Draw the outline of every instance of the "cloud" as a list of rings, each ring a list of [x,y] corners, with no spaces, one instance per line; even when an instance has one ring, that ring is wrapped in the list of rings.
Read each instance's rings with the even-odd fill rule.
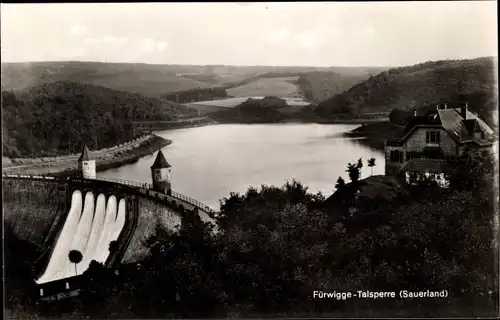
[[[165,42],[163,42],[161,41],[157,43],[157,50],[160,52],[165,50],[165,48],[169,45]]]
[[[148,54],[154,52],[157,48],[157,44],[155,40],[150,38],[144,38],[139,41],[139,48],[140,52],[144,54]]]
[[[270,42],[280,42],[288,40],[290,36],[290,32],[288,28],[282,27],[274,31],[268,35],[267,40]]]
[[[88,45],[108,45],[115,46],[122,45],[126,44],[129,40],[128,38],[124,37],[117,38],[112,36],[105,36],[101,38],[92,37],[88,37],[84,39],[84,43]]]
[[[71,34],[75,36],[83,36],[87,34],[87,29],[85,26],[79,25],[73,25],[70,30],[71,30]]]
[[[296,35],[296,39],[300,44],[308,49],[313,50],[322,45],[325,43],[325,39],[317,34],[313,32],[303,32]]]
[[[101,38],[93,37],[88,37],[84,39],[84,43],[87,47],[95,49],[99,49],[105,51],[113,51],[117,50],[126,46],[128,52],[133,55],[136,54],[143,55],[147,55],[156,52],[162,52],[168,47],[168,43],[164,41],[159,41],[152,38],[144,38],[136,40],[125,37],[116,37],[107,35]]]

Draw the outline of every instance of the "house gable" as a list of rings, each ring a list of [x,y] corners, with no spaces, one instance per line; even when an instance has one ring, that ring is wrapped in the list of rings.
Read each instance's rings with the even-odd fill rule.
[[[404,143],[406,150],[411,151],[418,152],[422,152],[430,147],[436,147],[440,148],[445,155],[456,155],[457,151],[457,141],[450,135],[448,131],[439,126],[416,126],[406,135]],[[427,132],[439,132],[439,144],[435,144],[427,143]]]

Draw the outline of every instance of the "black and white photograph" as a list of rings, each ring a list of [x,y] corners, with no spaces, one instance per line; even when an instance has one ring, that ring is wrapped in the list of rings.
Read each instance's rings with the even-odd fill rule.
[[[499,204],[498,35],[497,1],[465,1],[301,2],[1,3],[1,96],[4,319],[229,319],[286,318],[496,318],[500,316]]]

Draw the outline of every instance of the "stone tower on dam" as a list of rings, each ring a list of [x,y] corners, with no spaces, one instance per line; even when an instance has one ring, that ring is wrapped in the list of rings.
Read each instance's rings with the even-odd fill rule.
[[[153,184],[153,190],[170,195],[172,194],[171,183],[171,165],[167,161],[161,150],[159,150],[155,161],[151,167],[152,180]]]
[[[87,145],[84,145],[81,156],[78,160],[78,168],[80,172],[83,179],[96,179],[96,166],[95,159],[91,158],[89,149],[88,149]]]

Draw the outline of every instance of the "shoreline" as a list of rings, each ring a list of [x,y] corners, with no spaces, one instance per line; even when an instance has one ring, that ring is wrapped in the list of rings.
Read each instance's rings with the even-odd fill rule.
[[[184,122],[182,126],[167,126],[157,131],[163,131],[219,124],[279,124],[300,123],[323,124],[356,124],[363,125],[341,135],[350,138],[364,138],[360,143],[379,151],[384,151],[384,141],[394,130],[394,125],[384,119],[377,119],[326,120],[318,121],[312,121],[297,119],[288,119],[287,121],[273,122],[232,122],[200,121]],[[132,164],[149,155],[171,144],[173,141],[161,137],[152,133],[147,134],[128,142],[106,149],[92,151],[96,156],[96,171],[98,172],[120,167],[127,164]],[[72,175],[78,173],[76,158],[80,155],[73,154],[47,158],[35,158],[7,159],[11,165],[5,165],[5,159],[1,159],[4,164],[3,173],[18,174],[35,174]]]
[[[140,142],[135,141],[127,143],[114,147],[115,151],[107,154],[102,154],[102,150],[92,151],[97,154],[96,165],[96,171],[101,171],[136,162],[141,158],[149,155],[171,144],[171,140],[163,138],[153,134],[149,134],[143,138]],[[39,174],[68,175],[78,172],[76,159],[68,159],[68,156],[61,156],[59,164],[57,160],[49,162],[35,162],[40,159],[33,159],[34,162],[26,165],[6,167],[2,169],[3,173],[18,174]]]
[[[400,134],[402,129],[405,128],[393,124],[389,121],[378,121],[376,122],[368,123],[360,127],[354,129],[348,132],[343,133],[343,137],[356,138],[365,137],[359,142],[362,144],[378,151],[384,152],[385,144],[385,139],[389,139]]]
[[[217,124],[285,124],[289,123],[320,124],[357,124],[361,125],[366,124],[379,123],[388,121],[388,118],[379,118],[371,119],[373,118],[361,119],[343,119],[313,120],[309,120],[297,118],[290,118],[279,121],[275,122],[267,121],[218,121]]]

